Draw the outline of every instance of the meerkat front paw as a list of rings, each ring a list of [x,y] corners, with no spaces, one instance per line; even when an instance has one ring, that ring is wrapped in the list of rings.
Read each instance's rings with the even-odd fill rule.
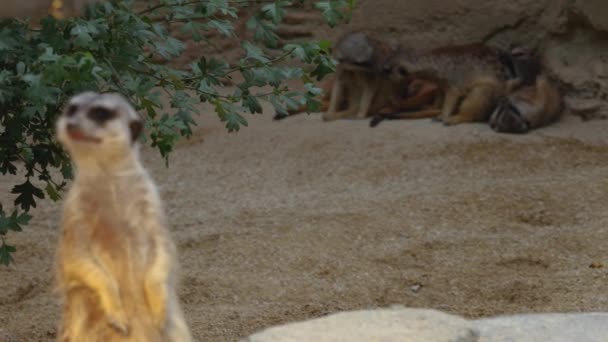
[[[167,307],[166,306],[165,296],[159,296],[159,298],[149,301],[149,305],[151,313],[154,319],[156,326],[160,327],[164,327],[166,322],[167,317],[166,312]]]
[[[145,282],[145,286],[144,288],[148,307],[157,327],[164,327],[167,319],[167,305],[170,301],[170,297],[171,295],[168,288],[164,274],[162,274],[151,272]]]
[[[130,326],[126,314],[123,312],[116,312],[108,315],[106,317],[110,326],[116,330],[116,331],[125,336],[129,336],[130,332]]]

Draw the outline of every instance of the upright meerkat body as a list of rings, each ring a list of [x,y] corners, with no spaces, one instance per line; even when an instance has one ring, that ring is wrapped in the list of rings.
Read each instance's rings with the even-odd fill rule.
[[[62,221],[62,232],[57,253],[57,286],[63,298],[63,313],[58,340],[64,342],[95,341],[181,341],[192,341],[176,294],[177,270],[175,246],[167,230],[162,205],[156,188],[140,162],[136,140],[142,126],[141,120],[125,99],[117,95],[86,92],[72,98],[57,123],[57,136],[73,160],[76,172],[74,182],[65,200]]]
[[[336,73],[332,86],[328,110],[322,117],[326,121],[349,117],[365,118],[369,113],[373,102],[381,108],[392,101],[395,90],[400,84],[403,91],[407,87],[404,82],[394,83],[382,75],[381,70],[384,61],[394,52],[394,48],[382,41],[361,32],[350,32],[339,39],[334,48],[334,56],[338,62]],[[343,104],[346,109],[340,109]]]
[[[530,130],[542,127],[550,124],[558,120],[563,110],[563,103],[561,95],[556,87],[550,83],[546,76],[542,75],[537,77],[535,85],[522,87],[500,100],[489,120],[490,127],[497,132],[510,133],[526,133]]]
[[[403,51],[394,55],[385,64],[384,71],[388,73],[393,81],[397,82],[406,77],[414,77],[426,79],[437,82],[442,90],[443,98],[441,109],[434,109],[422,114],[418,113],[417,117],[431,117],[436,116],[447,125],[487,120],[496,104],[496,100],[517,82],[506,81],[504,66],[500,62],[498,54],[489,49],[485,50],[475,44],[440,49],[424,53],[418,53],[410,51]]]

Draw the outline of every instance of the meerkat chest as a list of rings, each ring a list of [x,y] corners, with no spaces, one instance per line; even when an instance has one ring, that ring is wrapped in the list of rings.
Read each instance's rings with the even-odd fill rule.
[[[133,186],[109,184],[101,185],[80,192],[76,202],[82,226],[87,233],[89,243],[91,248],[99,250],[108,262],[120,260],[121,265],[126,259],[138,265],[133,266],[144,265],[151,255],[152,237],[146,229],[146,222],[150,222],[150,218],[146,216],[146,193]]]
[[[125,182],[121,182],[113,183],[100,181],[99,183],[91,185],[87,187],[81,186],[78,195],[77,203],[81,206],[82,211],[109,218],[112,217],[119,220],[124,220],[128,221],[136,218],[137,215],[143,215],[137,209],[148,196],[144,188],[138,185]]]

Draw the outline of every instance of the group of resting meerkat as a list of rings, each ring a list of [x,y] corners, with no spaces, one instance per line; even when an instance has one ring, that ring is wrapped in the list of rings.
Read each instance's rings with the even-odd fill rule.
[[[366,118],[374,114],[387,116],[409,110],[419,110],[430,106],[437,105],[438,88],[435,83],[426,80],[409,78],[395,82],[391,81],[382,71],[382,67],[387,59],[397,52],[397,47],[362,32],[351,32],[338,40],[333,49],[333,56],[338,62],[336,73],[319,85],[322,90],[321,109],[324,113],[323,120],[328,121],[351,117],[360,118]],[[306,112],[306,106],[302,106],[293,110],[288,111],[288,115],[275,114],[275,120],[280,120],[289,116]]]
[[[559,91],[544,72],[538,59],[533,53],[518,49],[506,51],[479,43],[446,46],[422,51],[389,45],[382,40],[362,32],[356,31],[347,33],[337,41],[333,49],[333,55],[338,63],[334,77],[320,86],[324,91],[322,102],[323,120],[328,121],[345,118],[371,118],[370,126],[374,127],[385,119],[405,119],[432,118],[447,125],[453,125],[470,122],[488,122],[494,131],[508,133],[524,133],[550,124],[558,120],[563,110],[563,102]],[[288,114],[304,113],[307,108],[298,108]]]
[[[69,101],[57,122],[57,138],[68,152],[75,166],[75,178],[64,202],[61,234],[57,250],[56,263],[57,290],[62,298],[62,317],[57,336],[59,342],[127,342],[187,342],[192,340],[176,293],[177,273],[176,247],[168,231],[164,211],[157,189],[140,161],[137,139],[143,127],[143,121],[126,99],[119,95],[86,92],[75,96]]]

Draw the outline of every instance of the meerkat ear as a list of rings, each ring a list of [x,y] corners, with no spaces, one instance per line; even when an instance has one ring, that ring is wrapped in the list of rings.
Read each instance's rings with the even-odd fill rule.
[[[130,131],[131,135],[131,142],[134,143],[139,137],[143,129],[143,121],[139,120],[132,120],[129,124]]]

